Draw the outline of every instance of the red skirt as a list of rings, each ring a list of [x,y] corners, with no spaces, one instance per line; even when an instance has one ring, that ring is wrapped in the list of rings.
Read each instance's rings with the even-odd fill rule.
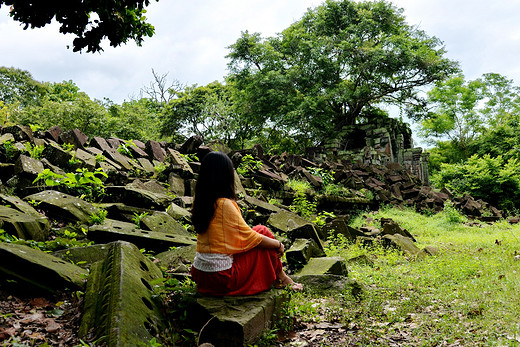
[[[205,272],[191,267],[191,275],[197,286],[200,293],[208,295],[218,296],[231,295],[229,296],[248,295],[252,295],[270,289],[282,269],[282,264],[275,249],[269,249],[256,247],[246,252],[233,255],[233,264],[231,269],[217,272]],[[258,225],[252,228],[261,234],[274,239],[274,236],[268,228],[262,225]]]

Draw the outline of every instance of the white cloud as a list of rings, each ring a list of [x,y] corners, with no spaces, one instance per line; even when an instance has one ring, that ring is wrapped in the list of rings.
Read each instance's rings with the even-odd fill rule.
[[[58,26],[54,24],[46,28],[23,31],[20,25],[8,17],[8,7],[0,7],[0,45],[2,51],[0,64],[28,70],[36,80],[47,81],[72,80],[93,98],[101,99],[106,96],[116,102],[120,102],[138,94],[140,88],[152,80],[151,69],[186,83],[203,85],[215,80],[222,80],[227,73],[226,47],[238,39],[241,31],[259,32],[264,36],[271,36],[283,30],[303,15],[307,8],[319,5],[322,1],[310,0],[268,0],[262,1],[240,0],[203,0],[177,1],[161,0],[151,2],[147,14],[149,20],[156,28],[156,36],[144,40],[143,47],[137,47],[133,42],[117,48],[107,47],[102,54],[73,53],[65,47],[72,43],[72,38],[58,33]],[[416,24],[428,34],[439,37],[445,44],[450,58],[460,61],[464,73],[468,79],[479,78],[484,72],[498,72],[520,83],[520,69],[516,60],[520,53],[520,33],[518,27],[520,20],[520,2],[513,0],[492,2],[480,0],[394,0],[395,5],[405,9],[404,14],[410,24]]]

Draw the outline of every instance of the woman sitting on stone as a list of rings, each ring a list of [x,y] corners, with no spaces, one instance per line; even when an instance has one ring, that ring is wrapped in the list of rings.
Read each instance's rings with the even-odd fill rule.
[[[284,245],[278,241],[267,227],[260,225],[250,228],[244,220],[236,202],[235,187],[235,173],[232,162],[226,154],[219,152],[211,152],[203,158],[195,190],[195,196],[192,212],[192,221],[197,233],[197,252],[191,271],[192,277],[197,284],[199,293],[218,296],[225,295],[252,295],[270,289],[273,285],[279,288],[288,286],[296,290],[302,290],[302,285],[294,282],[283,270],[280,258],[284,253]]]

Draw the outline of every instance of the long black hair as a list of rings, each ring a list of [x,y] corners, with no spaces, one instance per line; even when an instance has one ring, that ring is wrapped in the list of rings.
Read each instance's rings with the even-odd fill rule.
[[[232,161],[227,155],[221,152],[210,152],[202,160],[198,178],[195,189],[195,195],[192,210],[192,222],[197,233],[205,233],[215,212],[216,202],[218,198],[227,198],[236,200],[235,189],[235,173]]]

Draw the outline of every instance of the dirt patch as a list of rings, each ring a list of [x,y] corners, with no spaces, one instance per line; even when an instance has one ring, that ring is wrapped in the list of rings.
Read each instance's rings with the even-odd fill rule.
[[[74,293],[61,292],[47,297],[19,296],[12,295],[0,289],[0,344],[5,346],[18,344],[27,346],[47,344],[49,346],[73,346],[82,344],[78,336],[81,312],[82,300],[74,297]]]

